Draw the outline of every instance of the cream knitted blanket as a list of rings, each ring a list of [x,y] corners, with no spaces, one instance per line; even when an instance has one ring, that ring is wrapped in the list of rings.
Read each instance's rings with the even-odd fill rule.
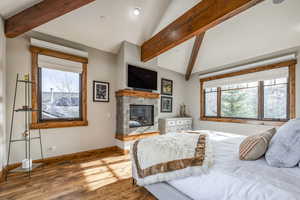
[[[132,150],[132,157],[137,176],[138,177],[134,177],[139,185],[145,185],[160,182],[172,180],[189,176],[200,175],[206,172],[212,162],[211,146],[209,142],[209,136],[205,134],[181,133],[171,133],[171,134],[156,136],[136,141],[133,145]]]

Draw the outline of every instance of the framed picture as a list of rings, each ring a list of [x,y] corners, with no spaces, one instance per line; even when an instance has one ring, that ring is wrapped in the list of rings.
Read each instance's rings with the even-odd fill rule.
[[[173,101],[172,97],[161,96],[161,112],[167,113],[171,113],[172,111],[172,99]]]
[[[93,82],[93,101],[96,102],[109,102],[109,84],[108,82],[94,81]]]
[[[166,79],[162,78],[161,81],[161,94],[164,95],[168,95],[172,96],[173,90],[173,81],[171,80]]]

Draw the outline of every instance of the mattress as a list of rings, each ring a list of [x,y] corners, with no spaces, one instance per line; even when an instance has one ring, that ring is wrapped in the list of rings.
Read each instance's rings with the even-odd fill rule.
[[[243,136],[239,137],[224,133],[212,132],[212,138],[214,145],[215,162],[209,173],[204,175],[185,178],[185,179],[169,181],[168,184],[175,188],[177,190],[195,200],[230,200],[296,200],[300,200],[300,168],[275,168],[268,165],[264,158],[256,161],[241,161],[238,157],[238,153],[239,145],[244,138]]]
[[[214,165],[207,174],[199,176],[190,177],[178,180],[173,180],[168,182],[155,184],[147,186],[145,187],[157,197],[162,200],[177,199],[214,200],[286,200],[300,200],[300,168],[275,168],[268,165],[267,164],[264,158],[256,161],[241,161],[238,157],[238,153],[239,145],[244,138],[244,136],[235,135],[221,132],[206,131],[211,137],[214,154]]]

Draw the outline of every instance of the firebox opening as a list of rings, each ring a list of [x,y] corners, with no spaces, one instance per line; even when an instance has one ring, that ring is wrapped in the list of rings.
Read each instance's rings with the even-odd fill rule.
[[[154,124],[154,105],[130,105],[130,118],[129,127],[132,128],[142,127],[149,126],[153,126]]]

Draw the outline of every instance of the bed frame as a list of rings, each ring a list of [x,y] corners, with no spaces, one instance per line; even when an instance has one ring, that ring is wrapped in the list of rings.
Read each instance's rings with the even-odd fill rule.
[[[158,183],[144,186],[144,188],[157,198],[157,199],[162,200],[193,200],[186,195],[170,185],[166,182],[160,182],[162,183]],[[132,163],[132,168],[133,184],[137,184],[136,183],[135,177],[137,177],[136,167],[133,161]]]
[[[193,200],[187,196],[183,193],[179,191],[167,183],[165,182],[161,183],[158,183],[150,185],[145,186],[146,189],[158,199],[161,200]]]

